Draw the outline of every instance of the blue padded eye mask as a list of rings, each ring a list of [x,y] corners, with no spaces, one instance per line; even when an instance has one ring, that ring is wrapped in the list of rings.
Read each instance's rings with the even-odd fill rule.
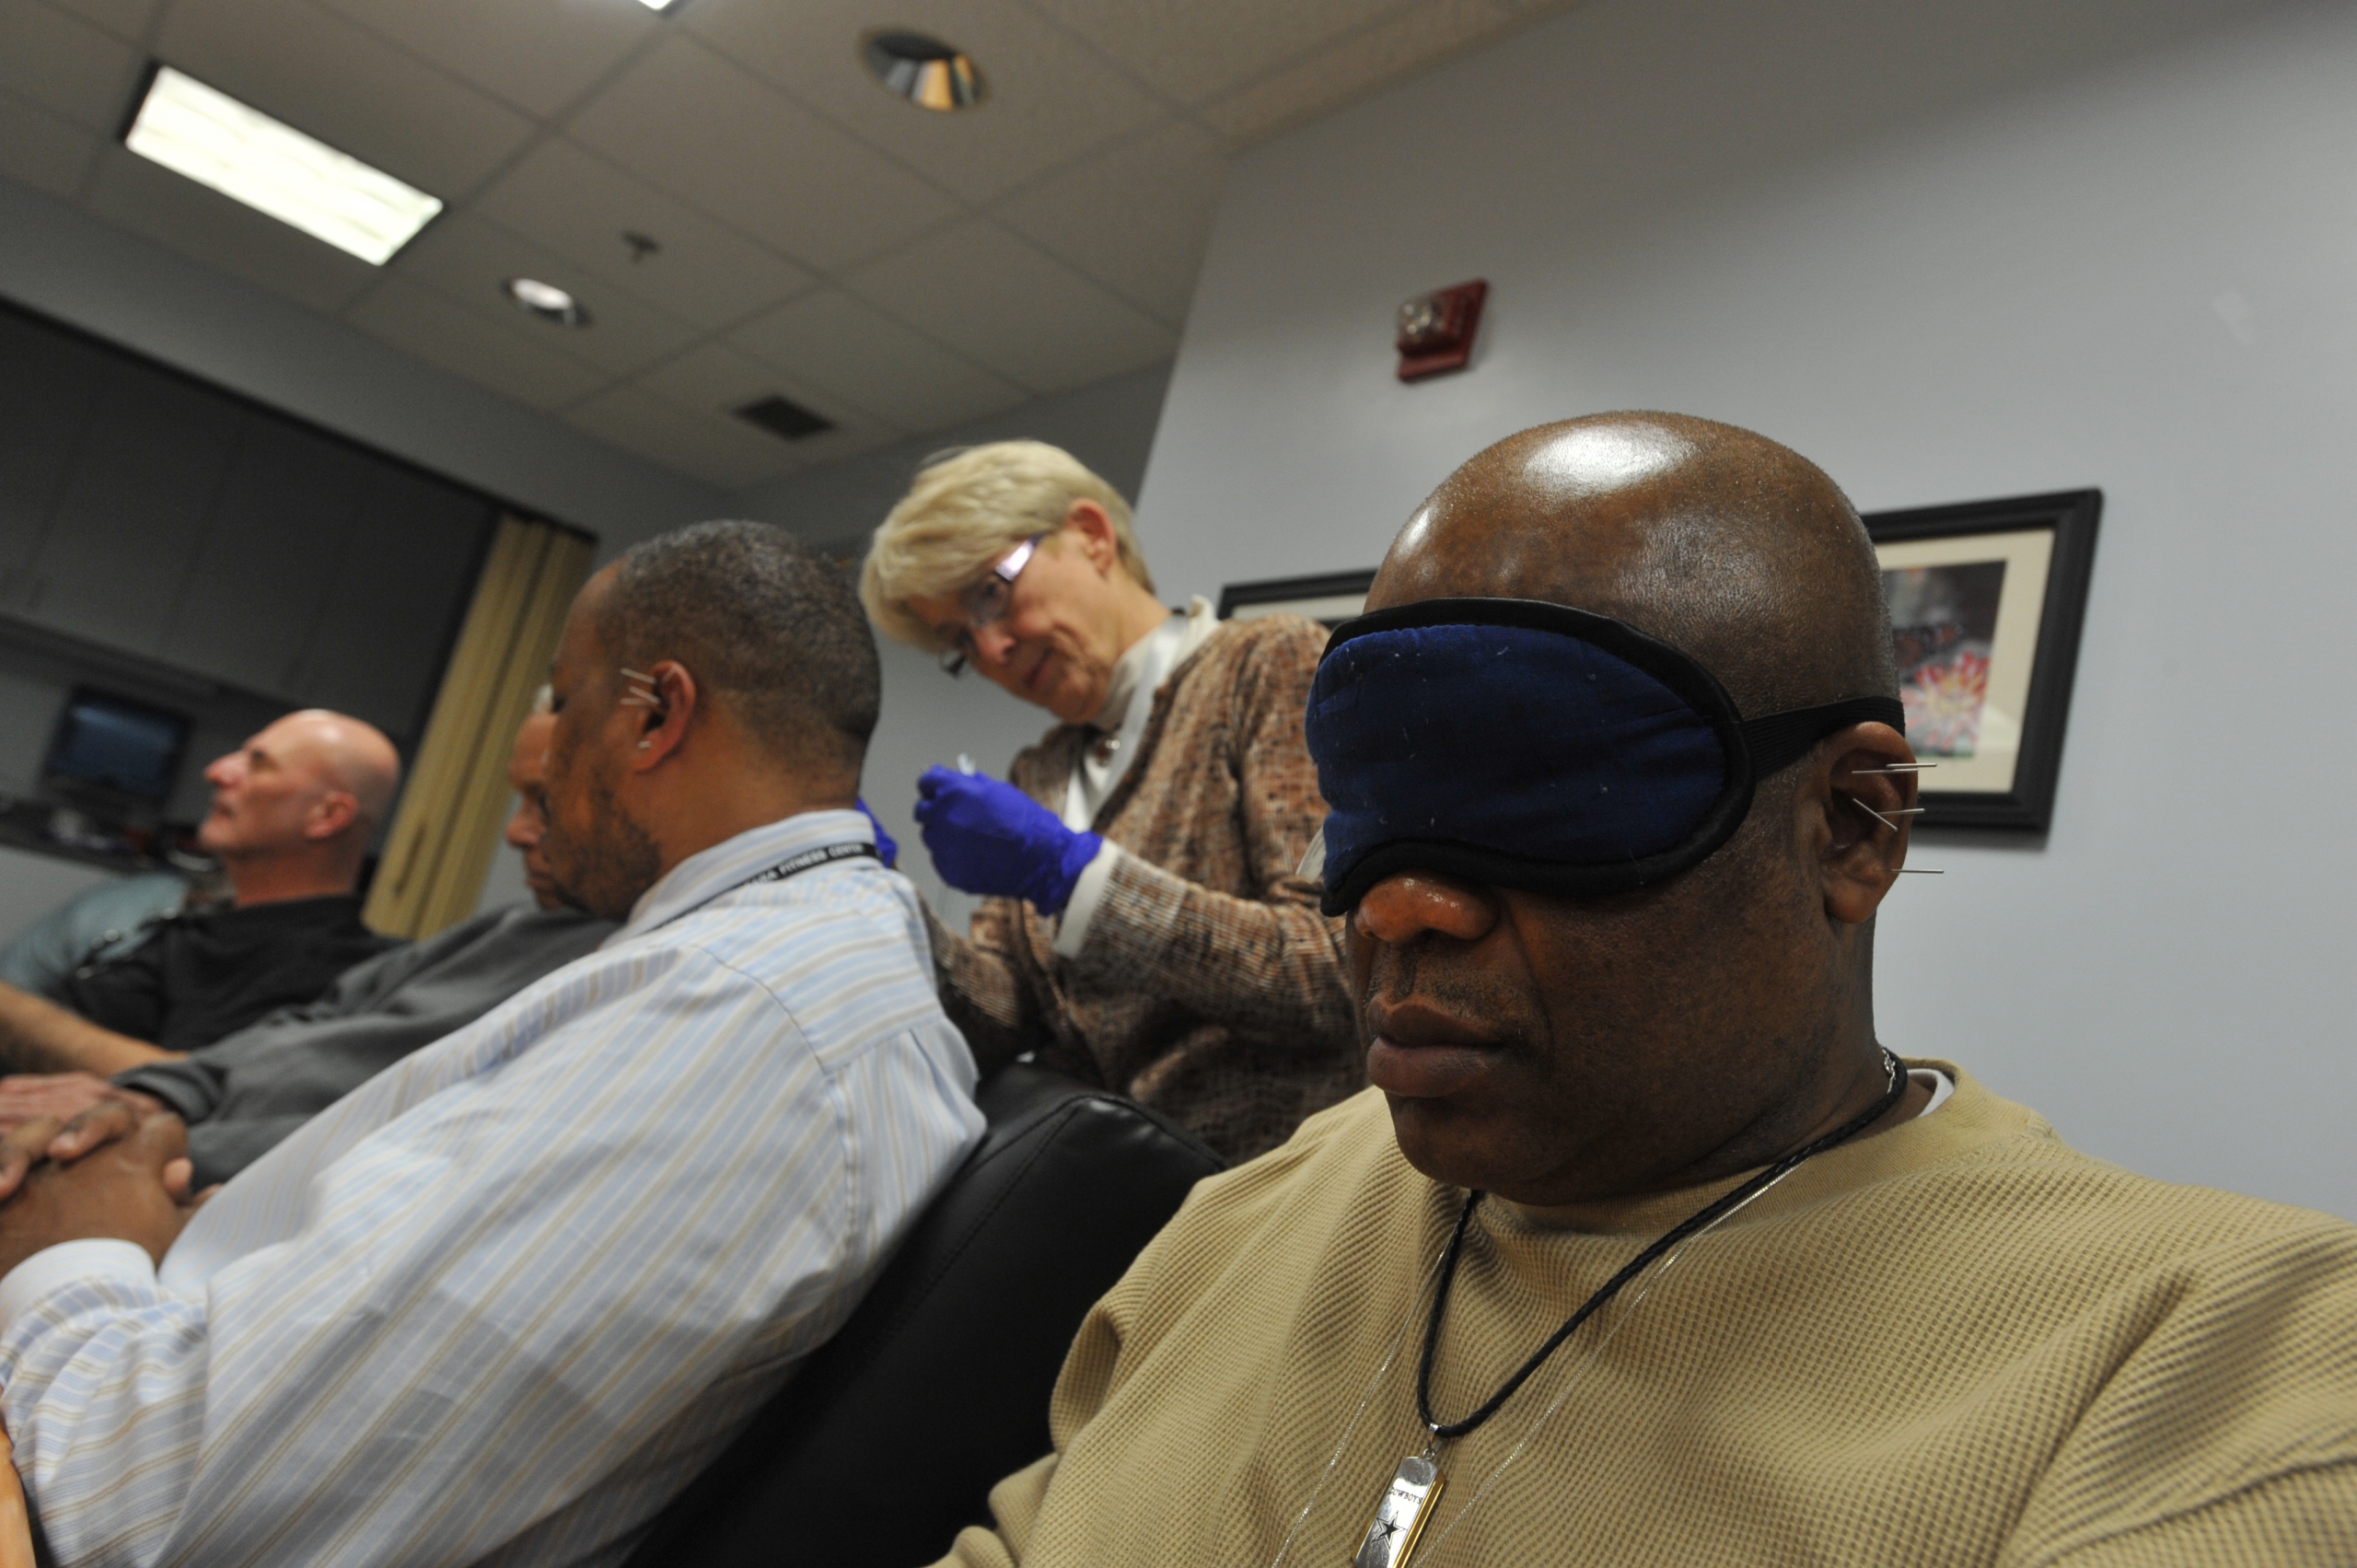
[[[1424,601],[1350,620],[1336,629],[1314,681],[1306,721],[1307,742],[1330,813],[1325,826],[1325,912],[1344,913],[1381,877],[1416,867],[1491,884],[1574,895],[1627,891],[1687,871],[1724,843],[1747,814],[1757,780],[1789,765],[1832,730],[1872,720],[1903,728],[1904,711],[1894,697],[1862,698],[1745,721],[1711,672],[1679,650],[1608,617],[1533,600],[1460,598]]]

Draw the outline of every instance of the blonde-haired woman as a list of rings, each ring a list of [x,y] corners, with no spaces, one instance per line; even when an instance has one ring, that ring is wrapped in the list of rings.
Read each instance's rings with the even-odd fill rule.
[[[1295,872],[1326,812],[1302,734],[1304,704],[1326,634],[1315,622],[1288,616],[1223,624],[1201,598],[1181,616],[1160,604],[1120,494],[1063,450],[1021,440],[974,447],[935,459],[876,532],[860,586],[871,617],[895,640],[936,653],[950,675],[968,668],[1061,721],[1015,759],[1006,782],[935,766],[920,779],[917,816],[936,870],[949,884],[987,897],[963,937],[931,923],[941,993],[985,1070],[1026,1052],[1165,1111],[1233,1160],[1280,1144],[1302,1119],[1363,1085],[1360,1047],[1341,958],[1341,925],[1318,912],[1318,887]]]

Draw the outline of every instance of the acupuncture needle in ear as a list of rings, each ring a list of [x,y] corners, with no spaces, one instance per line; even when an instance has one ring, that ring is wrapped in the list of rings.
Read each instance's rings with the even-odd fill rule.
[[[1899,825],[1882,813],[1854,799],[1851,802],[1896,831]],[[1941,869],[1900,867],[1898,874],[1933,875],[1945,875]],[[1897,808],[1895,815],[1909,815],[1919,814],[1927,808],[1920,807]]]
[[[1861,801],[1852,799],[1852,803],[1895,831],[1899,828],[1900,824],[1891,819],[1892,816],[1885,814]],[[1899,816],[1920,814],[1927,808],[1919,807],[1895,808],[1892,815]]]
[[[644,690],[635,687],[626,692],[619,701],[621,705],[637,705],[658,709],[665,705],[654,688],[655,682],[651,675],[621,666],[620,672],[626,679],[639,683]]]

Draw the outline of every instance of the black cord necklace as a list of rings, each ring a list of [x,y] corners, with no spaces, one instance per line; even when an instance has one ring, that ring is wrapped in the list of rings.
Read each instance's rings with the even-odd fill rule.
[[[1484,1193],[1469,1191],[1442,1260],[1422,1344],[1416,1387],[1417,1413],[1432,1437],[1424,1454],[1403,1460],[1353,1561],[1354,1568],[1398,1568],[1406,1562],[1445,1482],[1434,1458],[1438,1445],[1473,1432],[1491,1418],[1594,1313],[1666,1252],[1776,1183],[1805,1161],[1853,1137],[1891,1110],[1906,1093],[1910,1077],[1895,1055],[1884,1050],[1887,1086],[1872,1107],[1829,1133],[1789,1154],[1704,1207],[1652,1243],[1600,1287],[1487,1400],[1462,1420],[1443,1423],[1433,1414],[1430,1388],[1445,1312],[1469,1223]]]

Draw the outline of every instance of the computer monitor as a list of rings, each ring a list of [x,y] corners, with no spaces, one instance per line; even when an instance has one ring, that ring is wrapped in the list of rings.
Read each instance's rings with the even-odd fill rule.
[[[42,769],[45,779],[108,796],[161,806],[171,795],[191,727],[189,716],[90,688],[75,688],[60,714]]]

